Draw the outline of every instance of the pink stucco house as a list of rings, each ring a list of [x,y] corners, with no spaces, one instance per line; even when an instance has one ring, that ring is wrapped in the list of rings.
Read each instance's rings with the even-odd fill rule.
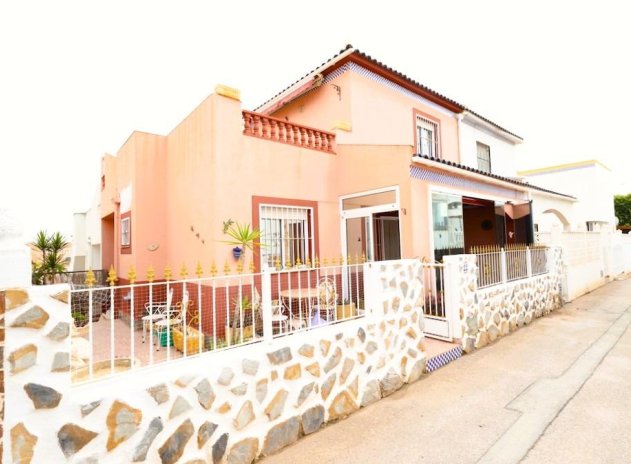
[[[116,154],[103,156],[101,186],[102,268],[113,266],[122,279],[133,264],[141,280],[150,265],[159,273],[168,265],[176,271],[184,264],[193,270],[199,261],[206,271],[214,260],[220,268],[225,261],[235,263],[230,246],[223,243],[222,223],[229,218],[262,229],[264,246],[254,258],[255,269],[312,261],[317,257],[365,256],[368,261],[414,257],[439,259],[445,254],[466,252],[474,245],[532,242],[531,191],[561,199],[569,197],[528,184],[516,178],[515,148],[523,139],[462,105],[430,89],[350,46],[251,112],[242,108],[237,90],[220,86],[166,136],[134,131]]]

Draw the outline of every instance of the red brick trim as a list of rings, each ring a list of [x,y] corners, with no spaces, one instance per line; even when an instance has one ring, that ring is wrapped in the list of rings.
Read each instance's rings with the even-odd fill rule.
[[[318,211],[318,202],[314,201],[272,197],[256,196],[252,196],[252,226],[258,228],[260,224],[260,217],[259,208],[261,204],[269,204],[282,206],[297,207],[312,208],[313,213],[312,224],[313,230],[314,250],[315,256],[319,256],[319,244]],[[261,271],[260,255],[255,262],[256,273]],[[312,261],[315,257],[311,257]]]

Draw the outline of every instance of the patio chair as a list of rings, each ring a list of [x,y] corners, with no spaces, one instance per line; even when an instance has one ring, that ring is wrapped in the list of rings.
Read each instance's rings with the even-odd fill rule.
[[[273,332],[275,327],[282,333],[287,332],[289,327],[288,322],[289,319],[287,315],[282,313],[284,308],[281,301],[277,299],[271,301],[272,307],[272,315],[271,319],[272,325],[272,330]],[[262,322],[263,319],[261,309],[262,306],[261,299],[258,289],[254,288],[254,293],[253,306]]]
[[[319,282],[317,287],[318,289],[318,304],[313,307],[326,321],[332,321],[334,318],[336,307],[337,294],[336,294],[334,282],[328,278],[322,278]]]
[[[144,305],[147,315],[142,317],[142,343],[145,343],[145,335],[147,331],[147,327],[150,326],[153,320],[153,323],[166,318],[166,309],[171,306],[173,295],[173,288],[170,288],[167,296],[167,300],[163,302],[148,302]]]
[[[166,334],[167,340],[166,344],[169,345],[172,340],[172,334],[171,332],[174,327],[182,323],[182,308],[187,308],[189,303],[188,292],[186,289],[181,303],[174,305],[167,305],[167,306],[164,312],[164,317],[153,324],[154,331],[153,335],[157,337],[158,341],[157,345],[157,350],[159,352],[163,334]]]

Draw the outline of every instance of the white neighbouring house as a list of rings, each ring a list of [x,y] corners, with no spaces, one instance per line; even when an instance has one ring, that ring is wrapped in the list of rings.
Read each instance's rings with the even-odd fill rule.
[[[71,262],[69,268],[72,271],[84,271],[88,269],[101,269],[101,230],[100,207],[100,192],[96,192],[90,206],[86,211],[74,213],[74,231],[72,245]]]
[[[576,198],[575,202],[545,200],[537,198],[537,193],[533,191],[533,219],[539,232],[550,232],[555,229],[561,229],[567,231],[586,231],[611,230],[615,229],[616,223],[614,208],[614,201],[613,182],[611,170],[597,160],[586,160],[577,162],[522,171],[517,174],[524,179],[537,185],[570,194]]]
[[[458,122],[460,155],[461,164],[483,171],[506,177],[513,178],[517,177],[516,154],[517,146],[523,143],[522,138],[505,130],[483,118],[468,111],[459,114]]]
[[[524,180],[545,187],[564,191],[575,197],[573,201],[560,198],[544,198],[537,192],[533,191],[533,220],[536,231],[535,235],[538,242],[561,247],[565,266],[564,279],[564,298],[569,301],[598,287],[621,274],[631,271],[631,241],[615,230],[617,223],[614,210],[614,198],[612,174],[609,168],[596,160],[587,160],[518,172]]]

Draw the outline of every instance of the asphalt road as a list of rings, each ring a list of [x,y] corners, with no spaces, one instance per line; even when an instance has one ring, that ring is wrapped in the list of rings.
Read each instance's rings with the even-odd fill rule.
[[[631,300],[631,279],[613,282],[575,301],[485,348],[462,358],[408,386],[389,397],[361,410],[345,420],[327,427],[275,455],[262,460],[265,464],[394,463],[626,463],[631,463]]]

